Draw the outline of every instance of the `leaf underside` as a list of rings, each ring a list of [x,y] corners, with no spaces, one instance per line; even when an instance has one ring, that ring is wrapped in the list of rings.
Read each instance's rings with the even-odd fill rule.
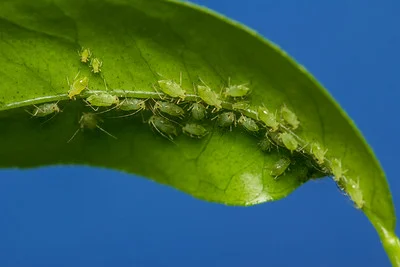
[[[201,199],[233,205],[250,205],[283,198],[309,179],[329,175],[333,172],[327,165],[316,163],[307,147],[316,142],[327,149],[326,162],[335,158],[341,161],[347,180],[359,186],[363,203],[361,207],[381,235],[394,235],[395,217],[391,195],[382,169],[356,127],[330,96],[303,67],[296,63],[277,47],[245,28],[207,10],[183,3],[167,1],[121,0],[83,1],[73,0],[7,1],[1,0],[0,8],[0,168],[19,167],[23,168],[57,164],[71,164],[90,165],[115,169],[144,176],[179,189]],[[218,128],[216,116],[222,111],[212,113],[212,106],[208,111],[208,118],[201,122],[210,133],[200,140],[181,134],[171,141],[161,135],[146,122],[153,113],[148,109],[133,116],[113,118],[124,114],[118,108],[100,115],[103,120],[100,127],[119,139],[114,139],[98,129],[79,131],[71,142],[67,142],[78,128],[82,112],[91,112],[91,108],[81,100],[96,91],[106,91],[121,98],[132,97],[147,99],[147,106],[151,107],[157,99],[164,98],[156,86],[158,80],[173,80],[178,83],[182,72],[182,86],[190,96],[178,104],[187,111],[191,104],[199,101],[194,88],[203,81],[216,92],[227,86],[229,78],[231,84],[245,84],[252,90],[248,100],[253,111],[262,105],[274,112],[286,104],[300,119],[300,127],[293,131],[305,148],[299,152],[290,153],[285,147],[275,147],[269,152],[261,151],[257,144],[267,130],[254,134],[237,126],[231,130]],[[57,101],[62,111],[51,119],[32,117],[24,110],[32,111],[33,105]],[[78,53],[82,47],[88,47],[103,63],[100,74],[93,73],[88,65],[81,62]],[[68,98],[69,86],[77,75],[89,77],[89,88],[74,100]],[[292,163],[287,171],[278,177],[270,175],[275,163],[284,157],[290,158]],[[223,111],[231,111],[230,104],[237,100],[224,100]],[[338,183],[343,187],[354,198],[348,183]],[[255,112],[248,112],[248,116],[258,120]],[[178,120],[178,125],[185,125],[187,119]]]

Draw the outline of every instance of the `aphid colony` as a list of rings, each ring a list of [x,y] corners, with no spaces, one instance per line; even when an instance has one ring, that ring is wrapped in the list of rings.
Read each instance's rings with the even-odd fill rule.
[[[285,149],[291,155],[301,155],[313,161],[313,166],[320,171],[328,175],[332,173],[336,182],[350,184],[352,180],[347,179],[340,160],[335,158],[331,159],[326,158],[327,149],[317,142],[306,142],[293,132],[301,126],[297,116],[290,108],[283,104],[279,110],[270,109],[264,106],[252,107],[245,99],[250,96],[251,90],[248,84],[231,84],[230,77],[227,84],[219,94],[200,78],[198,83],[195,87],[196,100],[187,100],[187,92],[182,85],[182,75],[179,83],[172,80],[164,79],[158,80],[153,86],[159,96],[151,99],[129,98],[120,98],[107,90],[100,93],[90,93],[89,86],[89,78],[78,73],[71,84],[68,82],[69,88],[68,95],[70,99],[75,99],[86,88],[90,95],[83,101],[94,111],[89,113],[83,113],[78,123],[79,127],[67,142],[71,142],[79,132],[85,129],[98,129],[113,138],[117,138],[98,125],[104,121],[99,116],[112,110],[121,114],[111,118],[119,118],[132,116],[140,112],[150,113],[150,117],[146,121],[151,128],[160,135],[171,141],[182,133],[193,139],[200,139],[206,137],[210,131],[210,124],[203,123],[207,118],[213,121],[215,126],[226,131],[231,131],[235,127],[240,126],[244,132],[250,133],[259,139],[258,145],[260,150],[267,154],[273,150]],[[79,53],[81,62],[88,65],[94,74],[99,74],[103,63],[97,58],[93,58],[92,52],[88,48],[84,48]],[[285,174],[290,168],[292,161],[291,157],[285,154],[274,165],[270,171],[270,175],[276,178]],[[33,117],[42,117],[60,112],[57,103],[46,103],[35,107],[30,113]],[[353,200],[358,208],[362,208],[364,202],[357,183],[353,182],[350,186]],[[108,109],[99,112],[99,108],[106,108]]]

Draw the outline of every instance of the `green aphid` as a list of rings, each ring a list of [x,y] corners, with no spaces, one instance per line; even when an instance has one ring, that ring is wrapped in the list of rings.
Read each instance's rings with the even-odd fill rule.
[[[125,98],[125,99],[121,101],[118,107],[120,110],[127,111],[136,111],[145,110],[146,108],[146,100],[133,98]]]
[[[80,130],[84,132],[84,129],[88,129],[92,130],[97,128],[109,136],[115,139],[117,139],[117,138],[99,126],[99,122],[100,123],[104,121],[100,118],[94,113],[83,113],[79,121],[80,126],[72,136],[67,142],[67,143],[71,142]]]
[[[177,136],[178,135],[177,128],[174,123],[173,123],[169,120],[163,117],[155,115],[151,116],[148,122],[156,131],[164,137],[168,139],[173,140],[173,136]]]
[[[292,134],[285,132],[280,134],[279,133],[279,138],[287,149],[288,149],[292,152],[296,150],[298,147],[298,143],[294,136]]]
[[[98,110],[93,108],[94,106],[99,107],[108,107],[114,105],[114,104],[117,105],[119,104],[119,99],[117,96],[104,92],[100,92],[102,93],[97,93],[90,96],[86,99],[86,102],[96,111]]]
[[[313,155],[316,160],[318,164],[322,165],[324,163],[325,159],[325,154],[326,154],[328,150],[326,148],[325,150],[321,147],[319,143],[315,142],[311,144],[311,149],[310,151],[312,155]]]
[[[183,133],[184,133],[191,137],[196,138],[201,138],[207,135],[208,133],[208,131],[202,125],[191,123],[187,123],[182,129]]]
[[[236,119],[236,117],[234,113],[232,112],[223,112],[217,116],[217,125],[220,127],[226,128],[230,127],[231,128],[234,123]]]
[[[296,115],[296,114],[286,107],[286,105],[283,105],[281,108],[281,115],[285,122],[293,128],[291,129],[297,129],[300,123]]]
[[[81,62],[86,63],[88,62],[92,54],[89,48],[82,48],[79,54],[80,56],[80,58]]]
[[[255,132],[259,131],[259,128],[256,122],[252,119],[243,115],[240,115],[242,116],[238,119],[238,123],[244,127],[247,130],[251,132]]]
[[[159,79],[158,84],[162,92],[171,97],[175,98],[179,98],[183,100],[185,99],[186,95],[186,90],[182,88],[181,84],[179,84],[175,82],[172,80],[160,80]]]
[[[279,128],[279,123],[276,118],[276,114],[269,111],[267,108],[263,107],[259,106],[261,107],[258,107],[258,118],[263,122],[267,125],[266,126],[270,127],[272,132],[277,131]]]
[[[189,110],[191,111],[191,113],[192,117],[196,120],[202,120],[206,117],[207,113],[207,109],[206,108],[203,104],[199,103],[193,103]]]
[[[356,207],[356,208],[361,209],[364,207],[365,203],[363,196],[363,194],[360,188],[359,182],[359,178],[357,178],[357,182],[355,182],[351,179],[347,179],[346,184],[347,182],[347,186],[346,188],[348,193],[350,197],[353,201]]]
[[[215,107],[215,110],[220,110],[222,107],[222,102],[220,99],[219,94],[218,94],[211,89],[210,87],[206,86],[198,85],[197,87],[197,91],[198,95],[207,105]]]
[[[101,71],[101,69],[103,62],[99,60],[101,59],[95,58],[93,58],[90,63],[91,69],[92,67],[92,72],[95,73],[100,73]]]
[[[258,145],[261,150],[265,152],[267,152],[271,151],[272,147],[272,143],[271,142],[267,137],[265,137],[260,140],[262,141],[259,141]]]
[[[348,170],[343,170],[341,161],[339,159],[335,158],[333,158],[330,163],[331,170],[334,176],[333,179],[337,182],[343,179],[345,179],[344,175],[347,171]]]
[[[75,98],[76,95],[78,95],[84,90],[88,88],[89,79],[86,76],[76,79],[77,76],[76,76],[72,84],[73,85],[69,85],[70,89],[69,88],[68,95],[70,99]],[[69,82],[67,83],[69,84]]]
[[[170,102],[160,101],[156,101],[155,105],[154,106],[154,110],[159,110],[159,111],[174,117],[182,117],[185,115],[185,111],[182,108],[175,104]]]
[[[247,102],[242,101],[240,102],[236,102],[232,104],[232,109],[235,110],[247,110],[250,106],[251,105]]]
[[[32,112],[26,111],[34,117],[44,117],[54,113],[58,113],[60,112],[60,108],[58,106],[58,102],[54,103],[47,103],[39,105],[34,105],[34,108]]]
[[[245,84],[237,85],[230,85],[230,80],[229,78],[228,87],[225,88],[225,94],[224,92],[225,97],[232,97],[234,98],[239,97],[243,97],[247,96],[250,92],[251,91],[249,87]]]
[[[283,174],[287,170],[291,163],[291,161],[289,158],[285,157],[283,157],[275,163],[271,170],[270,174],[272,177],[273,175],[275,179]]]

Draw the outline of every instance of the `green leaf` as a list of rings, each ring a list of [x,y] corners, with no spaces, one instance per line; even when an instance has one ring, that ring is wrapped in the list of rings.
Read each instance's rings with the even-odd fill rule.
[[[283,198],[307,180],[335,174],[340,187],[345,190],[374,225],[394,266],[400,266],[400,244],[394,233],[396,220],[391,195],[383,172],[373,153],[353,123],[315,79],[303,68],[277,47],[246,28],[209,11],[192,5],[174,1],[116,0],[89,1],[67,0],[22,0],[10,1],[0,0],[0,128],[0,167],[34,167],[55,164],[84,164],[115,169],[145,176],[158,182],[170,185],[201,199],[233,205],[251,205]],[[189,94],[179,105],[186,110],[185,119],[174,119],[181,125],[185,124],[190,112],[189,107],[200,100],[194,88],[205,83],[218,93],[230,83],[234,85],[245,84],[251,89],[250,107],[241,113],[255,120],[262,129],[256,134],[237,126],[232,131],[218,127],[217,113],[210,106],[208,117],[201,123],[210,133],[201,139],[193,138],[181,134],[172,141],[162,136],[146,122],[153,113],[149,109],[157,99],[166,98],[157,84],[158,80],[173,80],[178,83],[182,72],[182,86]],[[128,97],[147,99],[147,110],[126,118],[111,118],[125,114],[118,107],[99,115],[105,123],[96,122],[101,129],[78,131],[81,114],[92,110],[80,100],[101,91],[123,98]],[[258,106],[264,106],[279,116],[283,104],[293,110],[300,122],[300,128],[293,130],[282,122],[278,132],[292,134],[300,147],[291,152],[278,140],[274,139],[271,151],[263,152],[257,144],[268,130],[257,115]],[[34,105],[57,101],[62,110],[55,118],[31,116],[24,111],[34,112]],[[92,54],[103,62],[100,73],[92,73],[89,65],[81,62],[78,53],[82,47],[91,48]],[[74,100],[69,100],[68,91],[75,78],[89,77],[89,90],[85,90]],[[290,168],[278,177],[274,177],[274,165],[283,158],[290,158]],[[222,111],[231,111],[236,99],[228,98],[222,102]],[[314,156],[317,142],[326,152],[323,162]],[[342,169],[334,168],[334,162],[342,162]],[[273,133],[268,132],[269,139],[273,139]],[[76,131],[76,136],[67,143]],[[347,170],[342,176],[337,173]],[[118,138],[114,139],[104,131]]]

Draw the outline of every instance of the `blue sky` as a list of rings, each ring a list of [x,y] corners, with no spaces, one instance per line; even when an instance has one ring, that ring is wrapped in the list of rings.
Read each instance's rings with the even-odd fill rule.
[[[390,266],[376,233],[364,215],[352,207],[352,203],[340,194],[333,182],[329,179],[308,183],[283,200],[247,208],[229,207],[201,201],[168,187],[143,179],[107,170],[76,167],[55,167],[26,171],[0,170],[0,266],[242,266]],[[399,93],[400,32],[398,31],[400,2],[396,0],[340,0],[332,1],[310,0],[306,1],[290,0],[272,1],[198,0],[194,2],[207,6],[247,25],[278,44],[315,75],[327,88],[358,125],[380,160],[387,174],[396,206],[400,207],[400,182],[397,177],[398,154],[400,133],[397,104]]]

